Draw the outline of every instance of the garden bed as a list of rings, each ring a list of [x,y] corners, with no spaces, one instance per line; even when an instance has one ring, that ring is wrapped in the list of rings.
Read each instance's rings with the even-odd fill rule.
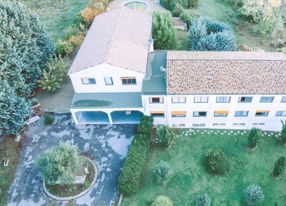
[[[88,168],[89,174],[86,175],[86,179],[84,183],[82,184],[65,185],[59,184],[52,185],[44,184],[44,189],[47,195],[54,199],[63,200],[75,199],[83,195],[91,189],[95,182],[97,175],[97,170],[95,164],[89,159],[85,157],[81,156],[81,158],[83,162],[83,168],[82,167],[80,171],[79,170],[77,175],[83,175],[83,170],[84,166]]]

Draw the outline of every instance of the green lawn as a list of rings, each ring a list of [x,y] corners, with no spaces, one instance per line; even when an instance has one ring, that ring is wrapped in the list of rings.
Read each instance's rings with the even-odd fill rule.
[[[1,190],[0,195],[0,205],[2,206],[6,205],[7,196],[9,189],[10,186],[14,178],[14,174],[18,163],[19,153],[19,149],[18,143],[15,142],[15,138],[5,138],[0,144],[0,186]],[[9,160],[9,165],[6,167],[3,166],[3,162],[2,162],[4,158],[8,158],[10,161]]]
[[[161,149],[153,149],[148,160],[143,178],[142,186],[139,192],[133,196],[124,198],[123,205],[129,206],[132,205],[150,205],[157,195],[168,195],[173,201],[175,206],[189,206],[194,204],[194,201],[198,193],[207,192],[215,203],[211,206],[244,206],[243,199],[243,191],[249,184],[260,184],[264,191],[265,197],[264,206],[286,206],[286,174],[278,179],[274,179],[271,175],[274,163],[280,153],[286,155],[286,148],[280,145],[275,136],[264,136],[259,144],[259,146],[254,152],[250,152],[246,146],[247,141],[246,134],[239,134],[235,135],[232,133],[229,134],[217,132],[221,130],[207,130],[210,134],[201,131],[195,134],[187,134],[179,137],[171,148],[163,150]],[[202,158],[210,148],[219,148],[223,149],[229,159],[230,169],[226,176],[214,176],[207,174],[202,164]],[[160,186],[155,183],[153,173],[154,167],[161,159],[169,162],[173,168],[172,176],[166,186]],[[209,131],[217,131],[216,133]]]
[[[253,33],[254,24],[248,22],[239,15],[239,11],[232,6],[225,0],[200,0],[198,8],[194,9],[189,9],[190,13],[195,13],[202,17],[207,16],[214,20],[224,22],[230,25],[236,36],[237,42],[240,50],[242,45],[246,46],[250,48],[258,48],[262,49],[266,51],[273,51],[277,50],[270,45],[271,39],[266,38],[262,36]]]
[[[31,9],[37,13],[41,21],[43,22],[54,39],[62,38],[66,29],[70,27],[77,18],[81,10],[85,8],[89,1],[90,0],[18,0],[25,4]]]

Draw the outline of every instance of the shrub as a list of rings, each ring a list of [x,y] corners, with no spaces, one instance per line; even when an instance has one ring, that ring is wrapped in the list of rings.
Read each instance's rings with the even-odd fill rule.
[[[155,12],[153,14],[152,33],[152,34],[154,41],[154,45],[155,49],[170,49],[168,50],[176,49],[178,43],[177,42],[176,32],[172,22],[171,16],[167,13],[163,13]]]
[[[223,151],[218,149],[212,149],[214,150],[210,150],[205,157],[204,162],[206,169],[209,173],[216,175],[224,175],[228,170],[228,162],[226,157]]]
[[[137,192],[139,188],[140,180],[141,175],[144,168],[146,159],[149,149],[149,143],[150,135],[147,134],[151,134],[153,118],[152,117],[142,116],[139,127],[144,129],[144,133],[137,132],[132,142],[126,159],[121,173],[119,179],[118,188],[121,193],[128,196]],[[147,132],[147,128],[150,130]]]
[[[199,195],[197,199],[196,200],[195,206],[210,206],[211,204],[211,200],[207,194],[205,193],[200,195]]]
[[[281,136],[281,140],[283,144],[286,144],[286,122],[283,122],[282,120],[282,125]]]
[[[93,0],[91,1],[90,2],[88,7],[87,7],[81,12],[82,20],[89,25],[91,24],[96,16],[105,11],[108,5],[108,1],[104,0]]]
[[[54,121],[54,116],[53,115],[49,113],[45,113],[44,116],[44,124],[47,125],[51,125]]]
[[[265,197],[262,189],[260,186],[254,184],[249,186],[245,189],[244,193],[245,191],[245,198],[246,202],[250,205],[257,205],[263,202]]]
[[[183,10],[179,16],[180,19],[187,24],[187,28],[189,29],[189,28],[192,23],[193,18],[194,18],[188,11],[184,10]]]
[[[196,51],[232,51],[236,49],[236,44],[235,37],[234,35],[226,24],[212,21],[206,18],[200,18],[193,21],[189,31],[190,34],[191,50]]]
[[[41,88],[50,92],[54,92],[62,86],[66,77],[68,68],[69,66],[68,59],[64,58],[61,58],[59,55],[59,57],[55,57],[48,62],[47,67],[47,71],[44,71],[42,78],[39,80],[39,84]]]
[[[75,35],[70,36],[69,40],[68,38],[68,42],[72,45],[73,49],[73,50],[79,48],[82,43],[84,39],[84,36],[82,34],[79,34]]]
[[[61,55],[70,55],[74,50],[74,48],[72,44],[71,43],[71,42],[63,40],[58,40],[56,43],[56,54]]]
[[[159,184],[161,184],[165,185],[167,183],[169,176],[170,178],[170,174],[171,170],[170,165],[169,163],[162,160],[155,166],[155,168],[154,173],[156,182]]]
[[[255,148],[261,137],[261,130],[257,128],[253,128],[249,131],[248,138],[248,147],[251,149]]]
[[[45,182],[49,184],[58,184],[56,183],[65,184],[73,184],[76,170],[80,167],[81,163],[78,154],[77,146],[61,143],[57,146],[40,155],[36,162],[37,165]]]
[[[151,116],[143,116],[141,119],[140,123],[137,128],[137,132],[138,134],[142,134],[146,136],[148,139],[150,136],[152,131],[153,119]]]
[[[183,11],[184,9],[182,5],[178,3],[176,3],[173,10],[172,11],[172,15],[175,17],[179,17],[179,16]]]
[[[160,197],[159,195],[151,205],[152,206],[173,206],[173,203],[169,197],[162,195],[160,195]]]
[[[286,157],[284,156],[279,157],[276,161],[275,164],[273,171],[273,175],[274,177],[278,177],[278,176],[282,175],[285,170],[286,166]]]
[[[161,125],[157,127],[156,132],[156,137],[152,140],[152,144],[163,147],[169,147],[174,141],[176,137],[176,135],[174,131],[169,127],[164,125]]]

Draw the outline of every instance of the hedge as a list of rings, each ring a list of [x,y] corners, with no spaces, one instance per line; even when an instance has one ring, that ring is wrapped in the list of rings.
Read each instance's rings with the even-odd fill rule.
[[[136,193],[139,189],[141,175],[143,171],[147,155],[149,151],[149,144],[153,121],[152,117],[147,116],[143,116],[138,127],[137,132],[132,142],[126,159],[121,173],[119,179],[118,188],[120,192],[124,195],[128,196]]]

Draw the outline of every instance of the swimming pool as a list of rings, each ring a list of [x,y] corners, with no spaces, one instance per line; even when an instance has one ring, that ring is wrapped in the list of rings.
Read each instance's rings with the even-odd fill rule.
[[[126,6],[132,9],[139,11],[144,11],[148,10],[148,6],[147,2],[143,1],[140,1],[136,0],[134,1],[128,1],[124,3],[124,6]]]

